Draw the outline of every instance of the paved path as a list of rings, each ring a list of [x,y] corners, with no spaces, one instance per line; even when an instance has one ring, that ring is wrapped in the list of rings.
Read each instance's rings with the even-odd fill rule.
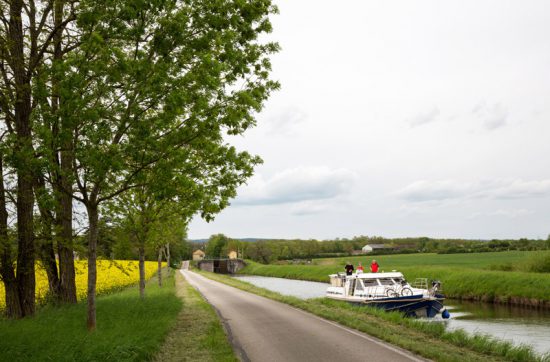
[[[246,361],[359,361],[393,362],[404,361],[425,361],[408,352],[387,344],[367,335],[278,302],[243,291],[209,279],[188,270],[181,270],[182,273],[193,286],[216,308],[228,330],[230,338],[241,360]]]

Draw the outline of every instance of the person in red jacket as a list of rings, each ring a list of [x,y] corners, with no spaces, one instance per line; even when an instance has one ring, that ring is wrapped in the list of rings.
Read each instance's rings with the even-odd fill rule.
[[[374,273],[378,272],[379,266],[379,264],[375,261],[377,260],[373,260],[371,264],[371,272]]]

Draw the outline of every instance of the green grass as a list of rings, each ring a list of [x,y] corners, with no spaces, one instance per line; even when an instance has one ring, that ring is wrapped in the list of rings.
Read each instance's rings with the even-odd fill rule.
[[[205,276],[232,286],[288,304],[325,318],[364,332],[413,352],[427,358],[439,361],[550,361],[550,356],[539,356],[528,346],[518,346],[483,335],[470,335],[461,330],[457,331],[446,331],[444,325],[440,323],[431,323],[403,317],[398,313],[389,313],[374,308],[353,306],[347,303],[324,298],[303,300],[294,297],[286,296],[226,276],[205,272],[200,272]]]
[[[532,270],[536,267],[543,269],[546,264],[546,254],[539,252],[511,251],[511,252],[464,254],[416,254],[375,256],[381,267],[380,271],[386,271],[397,270],[403,273],[409,281],[422,277],[442,281],[444,293],[451,298],[488,301],[550,307],[550,274],[519,271],[511,271],[495,270],[495,264],[509,263],[513,265],[517,265],[519,270]],[[294,279],[328,282],[328,275],[342,270],[345,263],[349,261],[355,264],[361,260],[366,267],[373,257],[360,256],[347,258],[315,259],[312,265],[266,265],[250,262],[240,273],[247,274],[280,277]]]
[[[180,273],[176,271],[176,281],[177,293],[182,299],[184,303],[183,309],[178,316],[176,323],[154,360],[161,362],[175,361],[221,361],[234,362],[238,361],[227,338],[217,315],[213,309],[192,286],[188,284]]]
[[[97,297],[97,330],[89,334],[86,328],[86,303],[59,307],[47,306],[40,309],[35,317],[21,320],[0,320],[0,359],[12,362],[19,361],[137,361],[150,360],[159,349],[182,307],[182,303],[175,293],[174,273],[165,279],[163,287],[158,287],[155,277],[147,283],[145,300],[140,300],[138,290],[136,286],[108,295]]]
[[[389,271],[403,267],[426,266],[445,266],[449,267],[454,266],[463,268],[480,269],[488,269],[492,264],[507,263],[524,263],[529,256],[540,254],[540,251],[509,251],[507,252],[493,252],[479,253],[457,254],[437,254],[433,253],[415,254],[377,255],[368,255],[336,258],[318,259],[314,259],[312,264],[319,265],[345,265],[348,260],[357,265],[358,262],[362,262],[365,267],[369,266],[372,260],[375,258],[380,265],[381,270]]]

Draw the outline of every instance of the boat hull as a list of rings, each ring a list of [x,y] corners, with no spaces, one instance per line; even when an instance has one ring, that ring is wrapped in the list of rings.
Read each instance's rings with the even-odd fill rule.
[[[332,299],[343,300],[347,301],[355,305],[370,306],[382,309],[386,311],[398,311],[409,317],[424,318],[433,318],[444,309],[443,301],[445,299],[443,295],[438,295],[431,297],[427,297],[423,295],[418,295],[370,299],[358,298],[354,300],[344,297],[333,296],[327,296]]]
[[[420,295],[417,296],[389,298],[374,300],[369,300],[362,302],[362,304],[376,307],[388,311],[398,311],[409,317],[426,318],[434,318],[444,307],[443,302],[444,298],[441,296],[427,298]]]

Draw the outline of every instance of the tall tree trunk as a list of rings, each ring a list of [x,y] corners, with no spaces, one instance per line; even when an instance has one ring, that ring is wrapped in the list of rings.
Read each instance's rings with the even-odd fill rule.
[[[51,224],[49,221],[45,221],[46,224],[42,233],[43,240],[41,240],[39,245],[40,253],[40,257],[47,274],[50,294],[56,302],[60,300],[60,283],[56,260],[53,243]]]
[[[33,315],[35,311],[35,257],[33,215],[34,196],[33,191],[33,172],[34,154],[32,145],[30,116],[31,112],[31,93],[30,80],[25,69],[24,44],[24,37],[22,25],[23,11],[23,0],[13,0],[10,4],[10,15],[8,41],[12,68],[14,77],[16,93],[16,101],[14,106],[15,116],[16,141],[15,150],[15,163],[17,167],[17,221],[18,243],[17,270],[16,276],[22,312],[23,316]]]
[[[160,246],[158,250],[158,269],[157,267],[158,285],[161,286],[162,286],[162,262],[163,250],[163,246]]]
[[[170,245],[168,242],[165,246],[165,255],[168,268],[168,269],[169,274],[171,270],[170,257],[171,259],[170,250]]]
[[[55,255],[53,238],[52,223],[54,219],[53,215],[50,209],[50,205],[46,202],[49,196],[45,186],[45,181],[43,175],[39,175],[35,179],[34,190],[41,218],[40,226],[41,232],[40,230],[41,237],[38,244],[39,256],[45,269],[47,274],[50,294],[55,301],[60,301],[59,293],[60,285],[58,269]]]
[[[145,294],[145,254],[144,245],[142,244],[141,243],[138,249],[139,259],[139,288],[140,298],[144,300]]]
[[[11,254],[11,250],[10,241],[8,235],[8,215],[6,206],[5,191],[3,179],[3,160],[0,155],[0,275],[4,284],[5,294],[6,309],[5,313],[8,318],[21,318],[23,314],[20,303],[19,294],[13,262],[13,258]]]
[[[72,172],[72,130],[64,117],[59,117],[58,112],[60,103],[62,102],[59,90],[59,82],[54,72],[52,79],[52,110],[57,117],[57,121],[61,126],[59,137],[60,147],[60,168],[56,185],[55,185],[59,208],[57,212],[59,227],[58,244],[60,287],[60,296],[62,301],[66,303],[77,303],[72,230],[72,184],[69,179]],[[54,62],[61,63],[63,59],[62,46],[62,42],[63,30],[58,30],[54,35],[53,39],[54,51]],[[65,0],[55,0],[54,5],[54,27],[61,29],[63,18],[63,11]]]
[[[97,256],[98,226],[98,207],[94,204],[87,204],[87,209],[89,226],[88,235],[88,267],[87,310],[87,327],[90,332],[96,329],[96,292],[97,270],[96,262]]]
[[[62,302],[69,303],[77,303],[75,275],[74,255],[72,229],[72,196],[62,191],[57,193],[59,197],[59,204],[58,217],[59,227],[58,244],[59,264],[60,286],[60,297]],[[68,190],[71,186],[67,186],[67,177],[62,175],[62,187]],[[97,236],[96,241],[97,244]]]

